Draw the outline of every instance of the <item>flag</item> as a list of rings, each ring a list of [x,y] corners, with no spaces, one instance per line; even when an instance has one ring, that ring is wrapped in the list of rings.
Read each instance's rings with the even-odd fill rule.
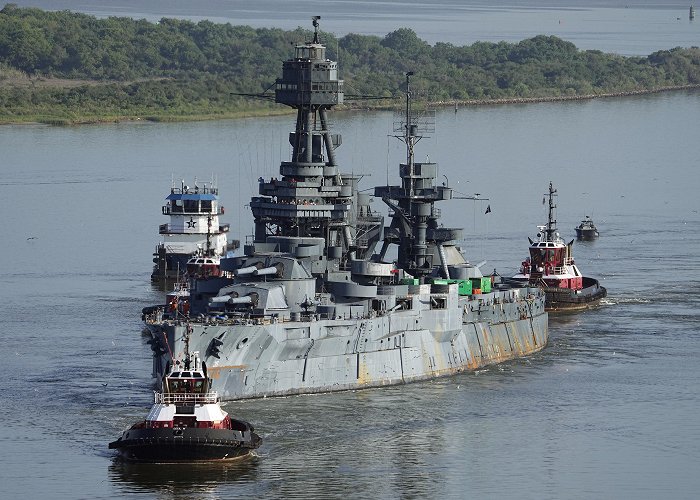
[[[487,214],[491,212],[490,203],[487,207],[486,212],[485,210],[485,214]]]

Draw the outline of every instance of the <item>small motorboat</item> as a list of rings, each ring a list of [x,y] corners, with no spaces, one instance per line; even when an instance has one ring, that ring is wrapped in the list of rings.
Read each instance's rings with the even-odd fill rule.
[[[183,462],[232,460],[249,456],[253,450],[259,447],[262,441],[250,423],[232,418],[221,408],[218,393],[210,392],[211,380],[207,375],[206,365],[200,361],[196,352],[190,356],[186,350],[184,359],[176,361],[163,379],[162,392],[154,392],[154,403],[145,420],[137,423],[123,433],[119,439],[109,444],[109,448],[118,450],[120,456],[125,460],[139,462]]]
[[[598,237],[599,233],[591,218],[586,215],[579,225],[575,228],[576,234],[577,239],[582,240],[592,240]]]

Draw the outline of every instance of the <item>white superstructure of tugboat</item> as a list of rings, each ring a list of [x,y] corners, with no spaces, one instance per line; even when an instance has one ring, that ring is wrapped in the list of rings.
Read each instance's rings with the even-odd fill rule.
[[[255,433],[252,425],[245,421],[231,418],[220,406],[218,393],[211,391],[211,380],[208,376],[205,364],[201,363],[197,352],[183,359],[175,361],[162,381],[162,392],[154,392],[154,403],[145,420],[134,425],[123,433],[119,440],[109,443],[109,448],[118,450],[121,457],[129,461],[144,462],[182,462],[231,460],[247,456],[261,444],[261,438]]]
[[[530,239],[529,256],[522,264],[519,274],[515,275],[514,279],[528,282],[532,285],[537,285],[543,288],[546,294],[546,308],[548,312],[563,311],[574,311],[588,308],[597,305],[607,294],[606,288],[601,286],[597,279],[583,276],[575,263],[573,256],[573,240],[567,244],[561,238],[556,226],[555,212],[556,206],[554,199],[557,193],[550,181],[548,195],[549,205],[547,225],[538,226],[537,241]]]
[[[579,225],[575,229],[577,239],[582,240],[591,240],[596,239],[599,235],[597,228],[594,223],[590,216],[586,215]]]
[[[275,85],[275,100],[297,110],[295,131],[290,134],[291,160],[280,163],[279,177],[259,180],[259,195],[249,201],[255,228],[241,256],[221,259],[222,276],[191,280],[189,315],[180,311],[166,312],[164,306],[144,309],[144,321],[151,336],[154,375],[160,377],[176,354],[189,344],[203,354],[215,388],[225,400],[346,390],[397,384],[446,376],[527,355],[545,348],[549,335],[544,293],[536,285],[495,283],[466,261],[455,244],[462,239],[462,229],[442,227],[437,203],[450,202],[453,189],[435,184],[438,173],[437,163],[415,161],[414,152],[420,130],[412,110],[410,72],[406,76],[406,109],[397,135],[406,145],[406,162],[399,165],[399,185],[376,186],[373,194],[390,208],[391,225],[384,226],[384,218],[372,209],[369,194],[360,192],[357,186],[360,176],[341,172],[336,155],[342,137],[329,131],[327,111],[343,100],[343,81],[338,78],[337,63],[326,58],[326,48],[318,41],[318,18],[314,18],[314,40],[297,46],[293,58],[283,63],[283,74]],[[391,247],[396,247],[397,260],[388,260]]]
[[[180,279],[187,271],[188,267],[193,267],[198,263],[195,259],[200,258],[203,267],[203,259],[207,259],[218,268],[219,259],[239,247],[239,241],[227,239],[230,228],[229,224],[219,222],[219,216],[224,214],[224,207],[219,204],[218,188],[212,184],[199,186],[195,180],[194,187],[190,187],[182,181],[180,187],[172,186],[161,212],[170,218],[169,223],[160,225],[159,233],[164,239],[158,245],[154,254],[154,268],[151,277],[154,282],[168,283]]]

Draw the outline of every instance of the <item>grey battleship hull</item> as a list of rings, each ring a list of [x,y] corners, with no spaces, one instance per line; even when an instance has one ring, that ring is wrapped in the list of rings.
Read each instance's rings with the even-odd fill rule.
[[[406,162],[399,165],[398,185],[374,186],[374,195],[389,208],[391,223],[384,226],[384,218],[372,208],[370,195],[357,189],[362,175],[342,174],[334,151],[342,144],[341,135],[330,133],[327,111],[343,101],[344,82],[338,78],[337,63],[326,58],[326,48],[318,40],[318,16],[314,16],[314,40],[295,46],[295,57],[283,62],[282,75],[275,83],[275,101],[297,110],[295,129],[289,136],[291,159],[280,164],[279,178],[259,179],[258,195],[248,203],[254,219],[254,232],[240,256],[221,260],[221,277],[191,282],[188,309],[175,304],[143,310],[154,356],[154,375],[160,379],[181,353],[198,351],[211,376],[213,388],[226,400],[368,388],[429,379],[475,369],[537,352],[547,344],[548,330],[544,291],[527,284],[515,286],[497,282],[466,261],[457,243],[464,238],[462,229],[445,227],[440,221],[441,211],[434,205],[452,200],[452,189],[444,183],[437,185],[438,163],[415,161],[415,148],[421,128],[411,109],[410,75],[406,73],[406,113],[395,130],[406,146]],[[389,258],[390,248],[396,248],[396,259]]]
[[[399,311],[376,317],[289,322],[250,324],[227,324],[235,321],[213,321],[207,324],[181,321],[147,321],[154,350],[154,375],[160,380],[171,358],[167,346],[175,352],[183,352],[186,338],[191,349],[202,354],[212,376],[213,388],[226,400],[348,390],[400,384],[456,374],[535,353],[546,346],[548,339],[548,316],[544,309],[544,295],[537,287],[495,290],[472,301],[459,298],[454,285],[446,294],[432,293],[424,286],[422,292],[409,295],[415,308],[409,311]],[[431,305],[436,297],[448,299],[449,309],[432,309]]]

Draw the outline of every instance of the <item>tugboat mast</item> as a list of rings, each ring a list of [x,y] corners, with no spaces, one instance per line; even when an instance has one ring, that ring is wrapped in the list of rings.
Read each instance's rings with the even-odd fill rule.
[[[550,180],[549,186],[548,201],[549,199],[548,216],[548,220],[546,228],[546,241],[555,241],[556,233],[557,229],[556,224],[555,212],[556,206],[554,199],[555,196],[557,196],[557,190],[553,188],[552,182]]]

